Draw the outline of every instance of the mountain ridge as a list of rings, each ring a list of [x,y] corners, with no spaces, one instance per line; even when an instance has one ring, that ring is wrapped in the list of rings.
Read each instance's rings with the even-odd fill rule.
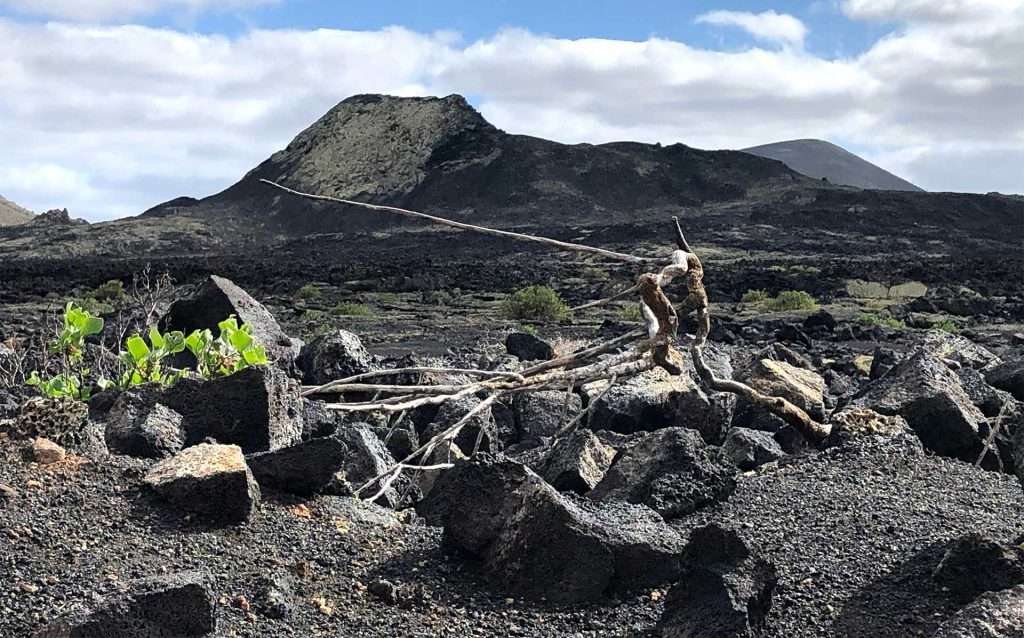
[[[815,179],[826,179],[833,184],[851,186],[864,189],[923,192],[923,189],[833,143],[818,139],[794,139],[750,147],[740,150],[754,155],[783,162],[792,169]]]
[[[23,224],[32,220],[34,216],[32,212],[1,196],[0,197],[0,226],[11,226]]]

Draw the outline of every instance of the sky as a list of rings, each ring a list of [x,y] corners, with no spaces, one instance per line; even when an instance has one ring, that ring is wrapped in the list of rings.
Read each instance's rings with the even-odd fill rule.
[[[463,95],[491,122],[504,130],[570,143],[627,140],[685,144],[701,148],[738,148],[799,137],[830,140],[929,190],[1024,193],[1024,0],[724,0],[490,0],[483,2],[433,0],[0,0],[0,194],[35,211],[67,207],[73,215],[95,221],[131,215],[180,195],[206,196],[229,186],[339,102],[352,94]]]

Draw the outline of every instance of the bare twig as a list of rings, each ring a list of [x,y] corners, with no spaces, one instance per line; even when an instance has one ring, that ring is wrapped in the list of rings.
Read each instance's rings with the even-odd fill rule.
[[[663,260],[630,255],[590,246],[565,242],[549,238],[500,230],[468,224],[398,207],[372,204],[339,198],[302,192],[287,187],[267,179],[261,179],[262,182],[291,194],[313,200],[325,201],[360,207],[381,212],[387,212],[413,218],[421,219],[445,226],[523,241],[539,243],[570,251],[596,254],[614,260],[637,264],[661,263]]]
[[[603,306],[628,296],[636,292],[640,288],[636,285],[623,290],[609,297],[584,304],[571,308],[571,312],[575,312],[595,307]]]

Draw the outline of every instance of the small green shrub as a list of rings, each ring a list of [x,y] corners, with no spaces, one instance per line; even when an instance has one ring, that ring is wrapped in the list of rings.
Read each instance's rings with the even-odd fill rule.
[[[958,334],[960,331],[960,327],[956,323],[948,319],[935,322],[930,326],[934,329],[942,330],[951,334]]]
[[[765,305],[768,310],[777,312],[782,311],[805,310],[812,310],[818,307],[818,302],[813,296],[804,291],[798,291],[791,290],[780,292],[775,298],[766,300]]]
[[[900,330],[908,328],[904,321],[890,316],[883,316],[872,313],[863,313],[858,317],[858,321],[864,325],[875,326],[882,326]]]
[[[561,321],[569,319],[571,315],[570,309],[555,291],[549,287],[536,285],[517,290],[503,301],[500,308],[503,315],[512,319],[535,321]]]
[[[184,339],[184,345],[195,357],[198,363],[198,373],[205,378],[228,376],[248,367],[265,365],[269,362],[264,346],[257,344],[251,333],[251,328],[249,324],[239,326],[236,318],[232,316],[218,324],[220,334],[215,340],[210,330],[196,330]]]
[[[619,319],[625,322],[634,323],[639,323],[644,319],[639,304],[629,304],[620,307],[617,313]]]
[[[322,298],[322,290],[314,284],[310,283],[302,286],[294,293],[294,298],[297,300],[307,302],[312,301],[316,301]]]
[[[755,304],[762,303],[770,299],[770,296],[766,290],[760,289],[749,290],[742,295],[741,300],[742,303]]]
[[[519,328],[520,332],[526,333],[536,337],[539,333],[537,327],[533,325],[529,324],[521,324]]]
[[[167,371],[164,366],[164,360],[171,355],[182,352],[186,346],[186,339],[183,333],[177,330],[163,335],[155,326],[149,329],[149,344],[138,333],[126,339],[125,350],[120,353],[120,359],[126,368],[116,383],[102,380],[101,387],[115,387],[126,388],[151,382],[170,386],[183,376],[184,371]]]
[[[373,312],[371,308],[365,304],[350,302],[340,302],[331,309],[331,314],[338,316],[359,316],[364,317],[373,316]]]
[[[91,371],[84,365],[85,347],[85,339],[89,336],[101,333],[105,324],[102,319],[93,315],[73,302],[69,302],[65,308],[62,325],[54,340],[48,346],[48,351],[59,358],[60,373],[50,377],[45,377],[38,371],[33,371],[26,381],[27,385],[35,387],[45,396],[52,398],[68,398],[84,401],[90,399],[91,389],[87,381]]]
[[[94,289],[88,296],[98,301],[115,303],[120,302],[126,299],[127,295],[122,281],[118,280],[109,280]]]

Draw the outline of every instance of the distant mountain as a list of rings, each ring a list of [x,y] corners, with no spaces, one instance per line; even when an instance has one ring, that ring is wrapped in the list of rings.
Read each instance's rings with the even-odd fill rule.
[[[0,226],[10,226],[23,224],[33,219],[33,214],[29,211],[6,199],[0,195]]]
[[[350,211],[343,215],[325,215],[323,206],[285,195],[259,182],[262,177],[301,190],[351,199],[443,212],[458,218],[486,219],[491,225],[558,224],[599,220],[610,223],[710,203],[743,199],[753,192],[765,192],[813,181],[780,164],[737,151],[703,151],[680,144],[665,146],[627,142],[568,145],[528,136],[508,134],[492,126],[458,94],[442,98],[404,98],[376,95],[360,95],[346,99],[227,190],[202,200],[178,198],[147,211],[146,216],[244,217],[251,225],[293,233],[342,231],[401,222],[362,211]]]
[[[921,188],[881,168],[834,144],[823,140],[807,139],[779,142],[747,148],[742,151],[762,157],[781,161],[793,170],[816,179],[826,178],[830,183],[868,189],[923,192]]]

